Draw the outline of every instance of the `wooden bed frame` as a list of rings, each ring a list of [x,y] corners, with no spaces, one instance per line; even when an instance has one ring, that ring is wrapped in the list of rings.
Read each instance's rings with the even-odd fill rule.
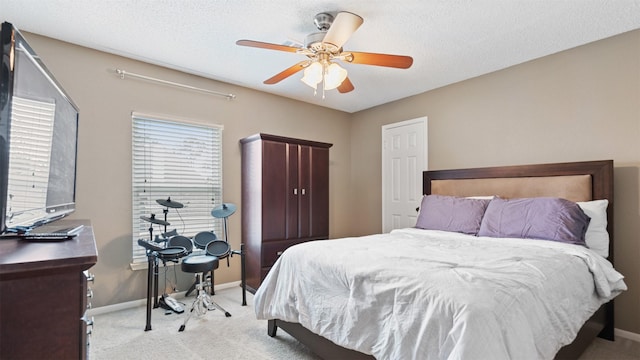
[[[600,199],[606,199],[610,202],[607,211],[607,229],[610,235],[609,260],[613,263],[614,246],[613,227],[613,160],[512,166],[432,171],[423,171],[423,194],[436,193],[446,195],[464,196],[499,195],[510,197],[554,196],[568,198],[573,201],[584,201]],[[313,333],[299,324],[276,319],[268,321],[268,335],[274,337],[279,327],[307,346],[314,353],[325,359],[374,359],[373,356],[365,354],[339,346],[327,339]],[[596,336],[614,341],[614,309],[613,300],[603,306],[585,323],[572,343],[562,348],[554,358],[558,359],[577,359]],[[588,198],[573,194],[573,179],[578,179],[584,186],[585,180],[590,189]]]

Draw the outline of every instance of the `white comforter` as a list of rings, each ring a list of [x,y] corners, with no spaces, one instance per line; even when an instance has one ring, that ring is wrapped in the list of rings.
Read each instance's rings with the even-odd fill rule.
[[[445,232],[402,228],[391,233],[354,238],[308,242],[287,249],[273,267],[253,298],[258,319],[278,319],[298,323],[344,347],[373,355],[378,359],[551,359],[562,346],[572,342],[579,329],[598,307],[626,289],[622,275],[615,271],[609,262],[586,248],[542,240],[484,238]]]

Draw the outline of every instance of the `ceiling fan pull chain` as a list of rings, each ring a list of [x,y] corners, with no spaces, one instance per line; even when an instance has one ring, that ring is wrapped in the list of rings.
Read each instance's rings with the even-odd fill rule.
[[[326,78],[328,74],[328,67],[326,62],[323,62],[322,65],[322,98],[324,101],[325,97],[326,82]]]

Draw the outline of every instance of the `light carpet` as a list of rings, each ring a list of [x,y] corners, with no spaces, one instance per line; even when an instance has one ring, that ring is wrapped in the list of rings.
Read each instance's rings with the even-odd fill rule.
[[[238,286],[217,291],[213,299],[233,316],[227,318],[220,310],[213,310],[200,317],[192,316],[183,332],[178,332],[195,297],[178,299],[186,310],[183,314],[168,312],[161,308],[153,309],[151,321],[152,330],[144,331],[146,323],[146,307],[142,306],[95,316],[89,356],[90,359],[165,359],[253,359],[257,360],[280,359],[320,360],[314,354],[292,337],[280,329],[274,338],[267,336],[267,321],[257,320],[253,308],[253,296],[247,292],[247,306],[241,306],[242,293]],[[605,359],[632,360],[640,360],[640,343],[619,338],[614,342],[598,339],[586,350],[580,360],[601,360]]]
[[[257,320],[252,306],[253,296],[247,292],[247,306],[241,306],[242,295],[240,287],[218,290],[213,299],[233,316],[225,317],[223,312],[216,310],[210,311],[200,317],[192,316],[183,332],[178,331],[185,319],[194,300],[193,296],[179,299],[185,309],[184,313],[178,314],[159,308],[153,309],[151,319],[152,330],[144,331],[146,323],[146,307],[142,306],[94,316],[94,325],[90,341],[89,359],[106,359],[237,359],[310,359],[315,360],[319,358],[312,354],[309,350],[283,331],[279,330],[276,337],[272,338],[267,335],[267,321]]]

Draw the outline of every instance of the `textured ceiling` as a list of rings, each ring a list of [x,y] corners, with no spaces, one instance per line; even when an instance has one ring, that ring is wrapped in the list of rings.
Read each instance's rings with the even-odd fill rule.
[[[91,0],[0,0],[0,20],[11,22],[21,30],[219,80],[347,112],[354,112],[494,71],[631,30],[640,28],[640,0],[332,0]],[[406,70],[365,65],[345,64],[356,90],[346,94],[328,90],[325,100],[300,81],[301,72],[275,85],[263,85],[263,81],[306,57],[298,54],[237,46],[235,40],[246,39],[296,46],[310,33],[317,31],[312,19],[318,12],[352,11],[364,18],[364,23],[344,46],[345,50],[409,55],[414,58],[413,66]],[[216,91],[229,92],[222,83]]]

